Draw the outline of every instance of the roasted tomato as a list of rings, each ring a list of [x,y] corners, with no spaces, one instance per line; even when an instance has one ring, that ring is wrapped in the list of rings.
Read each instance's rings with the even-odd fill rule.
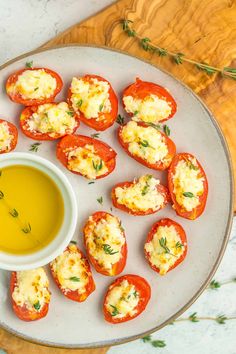
[[[0,119],[0,154],[9,152],[15,149],[16,145],[17,145],[18,135],[18,131],[15,125],[7,121]]]
[[[116,153],[110,146],[103,142],[96,139],[81,135],[68,135],[61,139],[57,146],[57,157],[67,169],[74,173],[81,175],[89,179],[97,179],[102,178],[110,174],[114,170],[116,163]]]
[[[128,274],[120,277],[115,280],[109,287],[107,292],[105,296],[103,307],[104,315],[105,320],[111,323],[115,324],[128,321],[136,317],[142,313],[145,309],[150,299],[151,295],[151,290],[150,286],[147,281],[143,278],[137,275]]]
[[[208,191],[208,184],[206,175],[202,167],[197,159],[192,155],[188,153],[180,153],[175,156],[172,162],[168,172],[168,182],[170,194],[173,203],[173,207],[178,215],[185,218],[193,220],[200,216],[204,211],[207,199]]]
[[[97,272],[105,275],[112,276],[117,275],[122,272],[125,266],[127,257],[127,245],[124,230],[121,225],[121,221],[116,217],[104,211],[99,211],[90,216],[85,225],[84,230],[84,241],[90,262],[92,263]]]
[[[11,273],[10,288],[13,309],[15,313],[21,320],[28,321],[32,321],[37,320],[46,316],[47,315],[50,299],[49,282],[46,274],[43,268],[38,268],[38,269],[23,271],[13,272]]]
[[[173,141],[164,134],[158,130],[151,126],[145,123],[141,122],[130,121],[125,125],[119,127],[118,132],[118,139],[121,145],[128,154],[133,158],[142,164],[149,168],[157,170],[164,170],[168,168],[176,152],[176,147]]]
[[[110,127],[115,121],[117,116],[118,110],[118,101],[115,93],[111,85],[108,81],[101,77],[96,75],[85,75],[84,77],[74,78],[72,80],[68,95],[68,100],[71,105],[81,121],[90,127],[98,131],[103,131]]]
[[[165,186],[161,185],[159,180],[155,178],[151,175],[145,175],[136,180],[136,179],[132,182],[125,182],[119,183],[113,187],[111,195],[112,195],[112,201],[114,206],[128,213],[135,215],[145,215],[152,214],[165,207],[169,200],[169,195],[168,190]]]
[[[135,83],[128,86],[123,92],[123,103],[125,111],[131,116],[133,120],[146,122],[151,123],[158,123],[163,122],[169,119],[176,113],[177,107],[176,103],[174,99],[166,89],[154,83],[150,82],[146,82],[141,80],[137,78]]]
[[[144,247],[145,255],[152,269],[157,272],[161,275],[164,275],[168,272],[173,269],[179,264],[183,261],[186,256],[187,252],[187,241],[185,232],[181,225],[171,219],[165,218],[155,223],[148,234],[146,242]]]
[[[41,104],[48,103],[52,102],[57,94],[61,91],[63,84],[61,77],[55,72],[49,69],[45,68],[26,68],[18,71],[10,75],[6,83],[6,91],[11,100],[14,102],[29,106]]]
[[[95,284],[92,275],[89,263],[85,257],[75,244],[70,244],[63,253],[50,263],[50,268],[54,279],[57,285],[64,295],[71,300],[79,302],[85,301],[90,294],[95,290]]]
[[[73,134],[79,126],[79,121],[76,116],[73,110],[71,110],[66,102],[61,102],[59,103],[50,103],[34,106],[26,107],[22,112],[20,118],[20,122],[21,128],[24,134],[32,139],[37,140],[54,140],[62,137],[69,134]]]

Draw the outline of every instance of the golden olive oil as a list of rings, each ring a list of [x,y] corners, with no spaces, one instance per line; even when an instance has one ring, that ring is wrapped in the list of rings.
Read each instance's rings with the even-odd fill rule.
[[[62,224],[64,215],[64,205],[61,193],[52,179],[44,173],[37,169],[29,166],[21,165],[15,165],[0,169],[0,251],[15,254],[29,254],[37,251],[43,248],[51,242],[57,234]]]

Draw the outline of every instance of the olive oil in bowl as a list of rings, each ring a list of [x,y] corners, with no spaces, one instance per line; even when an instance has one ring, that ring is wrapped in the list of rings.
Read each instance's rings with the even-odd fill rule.
[[[12,165],[1,168],[0,173],[0,251],[18,255],[30,254],[40,250],[49,244],[57,235],[63,222],[64,216],[64,202],[60,191],[55,183],[47,174],[36,168],[26,165]]]

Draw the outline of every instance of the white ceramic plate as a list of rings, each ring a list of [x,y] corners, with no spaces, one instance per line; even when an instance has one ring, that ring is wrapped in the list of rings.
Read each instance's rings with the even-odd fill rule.
[[[223,254],[231,226],[233,189],[229,154],[223,137],[215,121],[207,109],[189,89],[163,71],[147,63],[122,53],[102,48],[82,46],[69,46],[30,53],[3,66],[0,72],[0,113],[2,117],[11,121],[18,126],[18,118],[22,107],[11,102],[5,93],[4,82],[12,72],[23,67],[27,61],[33,60],[35,66],[43,66],[51,68],[63,76],[64,88],[56,100],[65,99],[68,86],[73,76],[93,73],[106,77],[111,83],[119,96],[123,89],[138,76],[147,81],[153,81],[168,88],[177,101],[178,111],[174,118],[168,121],[171,132],[171,137],[176,143],[178,152],[189,152],[195,154],[205,169],[209,183],[209,195],[206,209],[203,215],[195,221],[189,221],[177,216],[169,205],[157,214],[143,217],[130,216],[113,208],[113,213],[121,218],[127,236],[128,248],[128,259],[125,271],[121,274],[130,273],[139,274],[148,280],[152,287],[152,298],[145,312],[134,320],[123,324],[111,325],[103,321],[102,302],[106,288],[114,278],[106,277],[93,271],[97,289],[84,303],[79,304],[65,298],[56,287],[50,277],[51,283],[52,299],[47,317],[37,322],[31,323],[22,322],[14,315],[10,305],[8,288],[9,284],[9,273],[2,270],[0,280],[0,301],[1,325],[8,330],[26,339],[48,345],[66,347],[92,347],[118,344],[144,335],[161,327],[181,314],[197,297],[203,290],[213,275]],[[112,146],[118,153],[116,170],[112,174],[88,186],[88,180],[67,171],[55,158],[55,142],[43,142],[39,149],[38,154],[49,159],[63,170],[68,177],[78,197],[79,219],[74,239],[79,240],[79,246],[83,249],[81,229],[88,216],[96,210],[110,210],[111,205],[110,194],[111,186],[120,181],[131,180],[135,177],[151,171],[127,156],[116,141],[115,133],[118,127],[116,123],[112,128],[100,134],[100,138]],[[143,246],[146,235],[152,224],[162,217],[169,217],[180,223],[187,232],[189,250],[186,261],[162,278],[150,268],[143,256]],[[20,134],[19,141],[16,151],[28,151],[33,141]],[[78,132],[88,135],[95,132],[82,124]],[[153,174],[165,182],[166,174],[153,171]],[[104,202],[102,206],[95,200],[102,195]],[[120,114],[124,113],[120,104]]]

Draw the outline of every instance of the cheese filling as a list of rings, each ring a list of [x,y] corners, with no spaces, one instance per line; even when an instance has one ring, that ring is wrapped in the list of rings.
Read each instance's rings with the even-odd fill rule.
[[[9,127],[7,123],[5,122],[1,122],[0,125],[0,152],[3,151],[9,151],[11,146],[11,142],[13,138],[13,135],[10,134]]]
[[[36,70],[27,70],[22,73],[18,77],[17,81],[8,89],[14,94],[20,93],[24,99],[35,99],[48,98],[53,95],[55,91],[57,86],[57,82],[55,78],[43,69]]]
[[[84,147],[78,147],[67,151],[68,164],[67,167],[72,171],[79,172],[84,176],[89,179],[96,179],[98,176],[106,174],[109,171],[104,161],[96,152],[93,145],[86,144]]]
[[[131,121],[126,125],[122,128],[121,133],[122,139],[125,143],[129,144],[128,147],[129,152],[133,155],[135,155],[145,160],[149,163],[154,164],[158,162],[162,161],[168,162],[167,156],[168,154],[168,148],[165,143],[165,139],[155,128],[151,127],[144,127],[138,126],[137,122]]]
[[[16,272],[17,276],[17,282],[13,292],[12,297],[16,304],[21,307],[25,305],[29,309],[33,309],[37,311],[40,311],[44,304],[49,303],[50,299],[50,293],[48,289],[49,283],[47,276],[43,268],[38,268],[33,270],[21,271]]]
[[[172,111],[171,103],[162,98],[160,98],[152,93],[151,95],[147,96],[143,99],[137,99],[132,96],[124,96],[123,101],[125,106],[125,110],[129,113],[132,113],[134,116],[131,118],[136,121],[142,121],[152,123],[154,123],[162,120],[168,118]]]
[[[97,222],[93,222],[93,218],[90,216],[91,225],[88,233],[86,233],[86,243],[89,249],[90,253],[97,261],[100,265],[108,270],[111,270],[112,266],[120,260],[121,254],[121,249],[125,242],[125,240],[119,219],[115,217],[107,214],[105,218],[101,219]]]
[[[65,292],[72,291],[78,291],[79,294],[82,294],[86,292],[86,286],[89,280],[89,275],[91,275],[86,268],[86,261],[81,255],[78,251],[76,245],[70,245],[68,250],[65,251],[59,256],[51,263],[53,270],[57,277],[61,287]]]
[[[138,181],[134,181],[134,183],[128,187],[123,187],[125,188],[119,187],[115,188],[115,195],[119,204],[123,204],[128,208],[135,211],[147,211],[148,209],[157,210],[164,205],[164,196],[158,192],[157,187],[161,182],[150,175],[145,175],[140,177]]]
[[[62,136],[66,134],[71,134],[74,130],[77,125],[77,123],[74,117],[74,113],[70,111],[68,104],[66,102],[62,102],[57,104],[44,104],[38,106],[37,112],[33,113],[30,118],[27,122],[27,127],[29,131],[36,132],[44,134],[48,134],[52,137],[59,134]]]
[[[104,81],[97,80],[96,78],[91,78],[89,82],[85,80],[74,77],[71,84],[71,99],[72,105],[75,111],[81,111],[86,119],[96,118],[100,121],[106,118],[100,113],[109,113],[111,110],[111,103],[109,97],[109,92],[110,86],[108,82]]]
[[[186,245],[182,244],[181,239],[175,227],[173,225],[169,226],[159,226],[151,241],[146,243],[144,247],[149,254],[149,259],[152,265],[156,266],[159,270],[160,275],[164,275],[171,268],[184,252]]]
[[[204,185],[203,187],[204,177],[199,177],[200,171],[196,160],[197,159],[193,158],[187,161],[183,160],[179,161],[175,169],[175,172],[173,176],[174,192],[176,199],[177,203],[183,206],[187,211],[191,211],[195,208],[200,204],[199,196],[203,194]]]
[[[127,315],[134,316],[137,312],[136,308],[139,302],[140,298],[139,293],[136,289],[134,285],[129,283],[127,280],[123,280],[119,285],[115,286],[110,290],[106,299],[105,307],[112,317],[116,319],[126,317]]]

